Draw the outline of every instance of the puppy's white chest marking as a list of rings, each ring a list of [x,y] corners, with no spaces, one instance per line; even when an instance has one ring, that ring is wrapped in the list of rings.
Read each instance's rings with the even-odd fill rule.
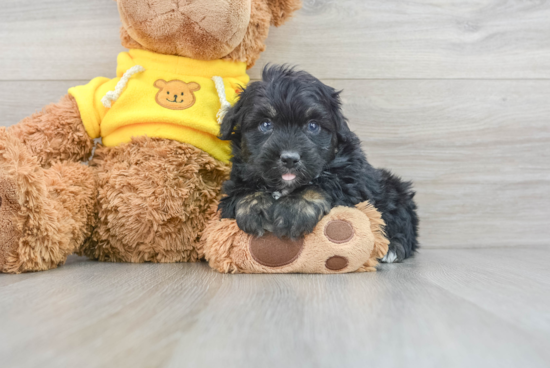
[[[289,194],[290,192],[291,191],[284,189],[286,190],[280,191],[276,191],[272,193],[272,197],[276,200],[280,199],[280,198]]]

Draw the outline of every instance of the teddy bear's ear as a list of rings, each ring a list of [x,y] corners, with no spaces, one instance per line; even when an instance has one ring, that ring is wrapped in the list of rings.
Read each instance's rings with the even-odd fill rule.
[[[121,43],[125,48],[132,49],[143,49],[142,45],[141,45],[130,36],[124,26],[120,26],[120,35]]]
[[[278,27],[284,23],[287,19],[291,17],[294,12],[302,7],[301,0],[267,0],[267,2],[272,14],[271,24]]]
[[[187,83],[187,85],[191,92],[192,91],[198,91],[202,88],[201,87],[198,83],[194,82],[189,82],[191,83]]]
[[[163,89],[166,85],[167,82],[164,80],[160,79],[158,80],[154,83],[155,88]]]

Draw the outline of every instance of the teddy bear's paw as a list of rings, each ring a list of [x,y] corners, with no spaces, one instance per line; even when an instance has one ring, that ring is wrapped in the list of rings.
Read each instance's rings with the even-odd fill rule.
[[[85,207],[83,203],[75,199],[82,195],[83,189],[75,196],[75,181],[65,180],[71,175],[79,180],[91,179],[83,172],[91,169],[81,169],[82,165],[74,163],[64,165],[58,163],[46,170],[40,166],[37,159],[19,140],[0,127],[0,273],[16,273],[45,270],[54,268],[65,261],[67,255],[71,253],[81,239],[76,239],[75,234],[82,234],[76,226],[77,222],[71,217],[71,213],[64,205],[78,211]]]
[[[246,272],[297,273],[343,273],[361,271],[373,271],[376,261],[372,262],[375,239],[370,227],[369,218],[362,212],[355,208],[338,207],[334,209],[318,223],[313,232],[298,240],[291,240],[287,238],[279,238],[272,234],[267,234],[262,237],[250,237],[248,250],[253,261],[248,264],[243,264],[241,268]]]
[[[19,241],[22,235],[21,230],[21,224],[19,216],[21,209],[18,199],[18,188],[16,180],[18,170],[27,170],[26,161],[26,151],[18,140],[9,133],[6,128],[0,126],[0,272],[12,272],[9,265],[11,260],[18,249]]]
[[[18,225],[18,215],[21,208],[17,200],[15,183],[11,180],[4,176],[0,175],[0,272],[5,272],[4,269],[8,262],[8,260],[17,250],[21,236],[21,231]]]
[[[221,272],[230,273],[323,273],[327,274],[374,271],[379,259],[385,256],[388,249],[388,243],[383,230],[384,223],[379,212],[367,202],[363,202],[354,208],[346,207],[334,207],[315,227],[312,233],[296,240],[278,237],[270,232],[259,238],[248,234],[239,228],[235,220],[225,219],[211,221],[204,237],[204,253],[211,266]]]

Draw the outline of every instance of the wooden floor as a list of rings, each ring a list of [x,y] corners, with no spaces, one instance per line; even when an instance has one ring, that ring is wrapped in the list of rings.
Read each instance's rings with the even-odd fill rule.
[[[480,249],[428,249],[403,264],[383,265],[377,273],[340,275],[223,275],[211,270],[206,264],[120,264],[98,263],[74,256],[60,269],[40,273],[19,275],[0,275],[0,354],[2,367],[318,367],[550,367],[550,247]]]

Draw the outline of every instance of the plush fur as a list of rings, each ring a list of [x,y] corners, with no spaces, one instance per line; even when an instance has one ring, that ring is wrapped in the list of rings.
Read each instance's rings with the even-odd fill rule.
[[[219,58],[236,61],[246,62],[250,69],[265,49],[265,40],[268,35],[270,25],[281,26],[301,5],[301,0],[240,0],[228,2],[222,2],[215,0],[204,0],[192,2],[156,0],[147,1],[117,0],[123,24],[120,31],[122,43],[126,48],[146,49],[155,52],[208,60]]]
[[[218,59],[226,55],[237,47],[243,37],[250,19],[250,0],[243,0],[221,1],[217,0],[185,1],[147,0],[149,1],[117,0],[122,22],[123,42],[127,42],[131,39],[134,46],[163,54],[187,56],[196,59],[211,60]]]
[[[253,83],[241,93],[239,101],[227,114],[221,128],[222,138],[232,140],[233,154],[233,167],[230,180],[223,186],[225,195],[219,206],[222,218],[234,218],[241,229],[259,237],[269,230],[280,237],[298,238],[311,232],[323,216],[336,206],[354,206],[368,199],[381,213],[386,225],[386,233],[390,241],[389,250],[392,254],[391,259],[400,261],[412,255],[418,246],[417,239],[418,220],[410,182],[404,182],[386,170],[373,168],[367,160],[358,137],[349,129],[346,118],[342,114],[339,93],[308,73],[281,66],[275,66],[264,69],[262,81]],[[294,180],[284,180],[285,175],[295,176]]]
[[[76,102],[73,97],[67,94],[57,103],[46,106],[43,110],[24,119],[17,124],[9,127],[8,131],[20,140],[38,161],[41,166],[46,168],[51,166],[52,162],[59,161],[71,161],[75,162],[86,161],[91,155],[93,147],[93,142],[89,137],[82,123]]]
[[[52,269],[63,263],[68,255],[76,251],[90,235],[95,223],[94,211],[96,194],[95,172],[86,166],[74,162],[55,163],[48,169],[40,168],[38,161],[20,141],[6,132],[5,128],[0,128],[0,244],[0,272],[16,273]]]
[[[206,153],[190,145],[174,141],[156,138],[140,137],[134,139],[130,144],[114,147],[99,147],[96,151],[90,165],[97,170],[99,192],[98,197],[98,223],[94,230],[92,240],[79,252],[93,259],[116,262],[194,262],[200,260],[195,248],[205,227],[207,221],[215,215],[215,207],[221,195],[221,185],[230,173],[229,165],[216,160]]]
[[[228,178],[229,167],[192,146],[162,139],[137,138],[133,142],[111,148],[99,147],[90,166],[80,165],[90,157],[94,145],[83,125],[75,100],[67,94],[59,103],[50,105],[6,130],[0,130],[0,272],[15,273],[50,269],[62,264],[70,253],[77,252],[98,260],[136,262],[169,262],[196,261],[199,257],[196,248],[207,221],[215,215],[222,181]],[[301,3],[297,0],[238,0],[229,2],[218,0],[190,1],[174,0],[117,0],[122,20],[121,38],[123,46],[198,59],[226,59],[245,62],[251,67],[263,51],[270,24],[281,25]]]

